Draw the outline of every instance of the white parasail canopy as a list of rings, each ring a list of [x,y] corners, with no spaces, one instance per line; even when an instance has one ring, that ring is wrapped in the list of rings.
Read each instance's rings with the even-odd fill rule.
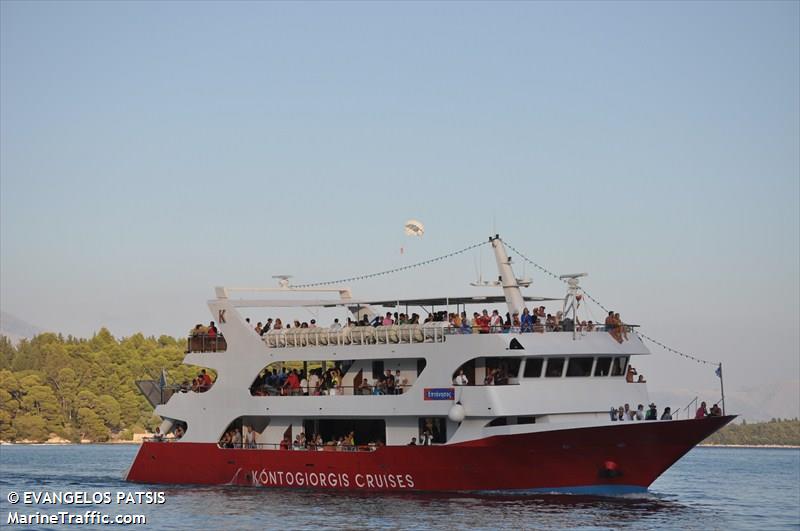
[[[424,226],[419,220],[410,219],[405,223],[404,228],[405,234],[409,236],[416,236],[421,237],[424,233]]]

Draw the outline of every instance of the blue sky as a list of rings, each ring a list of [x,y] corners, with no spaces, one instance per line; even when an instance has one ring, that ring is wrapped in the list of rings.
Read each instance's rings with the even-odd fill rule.
[[[797,2],[527,3],[271,3],[5,2],[0,3],[0,301],[4,310],[42,327],[85,336],[104,325],[116,333],[177,334],[208,315],[204,303],[215,285],[273,285],[272,274],[292,273],[298,281],[328,279],[394,267],[479,242],[496,230],[513,245],[558,273],[588,270],[585,288],[657,337],[681,348],[730,365],[728,372],[745,384],[800,373],[800,247],[800,6]],[[477,260],[489,274],[492,259],[486,250],[415,273],[352,286],[359,295],[379,297],[471,294]],[[426,236],[409,242],[402,234],[403,221],[413,216],[427,224]],[[529,269],[538,295],[562,295],[562,287]],[[649,369],[684,377],[670,356],[659,352]]]

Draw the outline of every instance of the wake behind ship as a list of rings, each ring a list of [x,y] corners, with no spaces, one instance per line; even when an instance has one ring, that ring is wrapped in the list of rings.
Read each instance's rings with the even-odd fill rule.
[[[530,283],[516,278],[501,238],[490,238],[499,271],[498,282],[488,283],[503,290],[502,296],[380,300],[354,300],[348,288],[292,288],[284,278],[279,288],[241,291],[268,293],[272,297],[259,299],[230,298],[233,289],[219,288],[208,305],[215,320],[209,328],[198,327],[189,339],[185,363],[212,369],[217,379],[199,378],[191,388],[158,382],[137,382],[163,420],[156,437],[143,443],[126,476],[130,482],[200,484],[379,491],[465,491],[619,493],[642,491],[694,446],[735,418],[718,414],[695,420],[693,411],[680,420],[631,420],[629,413],[609,414],[609,405],[649,404],[646,382],[633,382],[631,359],[650,354],[633,326],[612,320],[603,325],[580,320],[583,295],[576,275],[566,275],[567,295],[562,299],[524,296],[521,289]],[[255,308],[275,316],[280,309],[339,309],[343,319],[324,329],[315,323],[284,328],[276,317],[268,332],[256,331],[238,309]],[[546,303],[562,308],[555,316],[543,314]],[[505,303],[508,312],[491,312],[481,310]],[[338,298],[308,299],[309,294],[337,294]],[[415,308],[429,316],[422,322]]]

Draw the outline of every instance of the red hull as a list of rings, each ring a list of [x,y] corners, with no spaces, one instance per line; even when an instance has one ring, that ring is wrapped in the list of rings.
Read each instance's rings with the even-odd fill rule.
[[[460,444],[437,446],[388,446],[369,452],[291,451],[283,450],[223,449],[212,443],[143,443],[125,479],[136,482],[179,484],[231,484],[299,488],[386,491],[505,491],[524,490],[621,492],[643,490],[691,448],[735,418],[735,416],[680,421],[636,422],[607,426],[492,437]]]

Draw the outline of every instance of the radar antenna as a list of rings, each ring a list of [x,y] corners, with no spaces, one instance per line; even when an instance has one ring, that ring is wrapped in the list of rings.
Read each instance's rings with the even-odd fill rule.
[[[582,299],[582,295],[578,279],[582,277],[588,276],[588,273],[574,273],[570,274],[561,274],[558,279],[565,280],[568,286],[567,293],[564,300],[563,314],[568,315],[571,309],[573,324],[573,339],[576,339],[577,322],[577,310],[580,305]]]

